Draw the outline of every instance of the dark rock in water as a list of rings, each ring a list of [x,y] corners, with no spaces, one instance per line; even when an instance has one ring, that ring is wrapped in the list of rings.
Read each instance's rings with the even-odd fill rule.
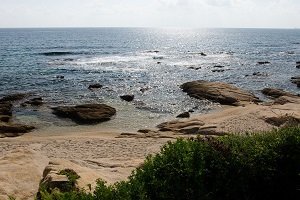
[[[161,64],[161,62],[157,62],[157,64]]]
[[[297,87],[300,87],[300,76],[295,76],[297,77],[291,77],[291,81],[292,83],[297,85]]]
[[[42,97],[37,97],[32,99],[31,99],[21,104],[21,106],[26,107],[27,105],[36,106],[41,106],[43,104],[43,100]]]
[[[60,56],[67,55],[71,55],[74,53],[70,52],[45,52],[40,54],[43,54],[41,55],[50,56]]]
[[[103,87],[102,85],[97,83],[98,84],[95,84],[89,85],[88,89],[92,90],[93,89],[99,89]]]
[[[162,56],[154,56],[153,59],[158,60],[165,58]]]
[[[214,68],[224,68],[224,66],[220,65],[215,65]]]
[[[141,92],[143,93],[150,89],[149,87],[143,87],[145,88],[141,88],[140,91]]]
[[[62,75],[57,75],[56,78],[59,79],[64,79],[64,76]]]
[[[270,64],[270,62],[268,61],[262,61],[258,62],[259,65]]]
[[[180,114],[175,118],[189,118],[190,117],[190,113],[189,112],[185,112]]]
[[[202,52],[199,54],[202,56],[206,56],[208,55]]]
[[[14,124],[6,123],[4,124],[0,124],[0,133],[5,135],[7,137],[12,137],[19,136],[19,133],[27,133],[33,130],[34,128],[35,127],[26,125],[18,124]],[[9,134],[10,133],[12,134]]]
[[[119,97],[121,98],[121,99],[129,102],[132,101],[133,101],[134,97],[134,95],[124,95]]]
[[[93,124],[102,122],[110,120],[112,116],[116,114],[116,109],[104,104],[83,104],[85,105],[71,106],[61,106],[53,108],[53,114],[54,114],[60,117],[69,118],[76,122],[76,123],[83,124]]]
[[[12,116],[12,109],[13,105],[11,103],[7,102],[3,102],[1,103],[0,101],[0,115],[3,115]]]
[[[23,99],[29,95],[27,94],[20,93],[16,94],[13,94],[5,96],[0,99],[0,102],[10,102],[19,101]]]
[[[226,70],[222,69],[216,69],[212,70],[212,72],[224,72]]]
[[[271,88],[264,88],[262,91],[263,94],[271,97],[277,98],[283,96],[294,97],[298,96],[291,93],[285,91],[281,89]]]
[[[159,50],[150,50],[148,51],[146,52],[148,53],[159,53]]]
[[[191,69],[198,70],[202,68],[200,67],[189,67],[189,69]]]
[[[300,69],[300,64],[295,67],[298,69]]]
[[[241,101],[254,102],[260,102],[259,98],[248,92],[242,90],[232,85],[226,83],[218,82],[211,82],[200,80],[199,81],[195,81],[184,83],[181,87],[185,93],[186,92],[189,96],[199,99],[205,99],[220,103],[220,104],[231,105],[239,105],[240,100]]]
[[[267,73],[255,72],[251,75],[256,76],[268,76],[268,74]]]
[[[300,65],[300,61],[298,61],[297,60],[296,65]]]

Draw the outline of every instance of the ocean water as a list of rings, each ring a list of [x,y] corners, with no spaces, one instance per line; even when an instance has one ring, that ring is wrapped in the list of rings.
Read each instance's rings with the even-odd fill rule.
[[[288,91],[299,93],[299,89],[289,81],[290,77],[300,74],[300,70],[296,68],[296,61],[300,61],[300,29],[285,30],[281,29],[183,29],[125,28],[49,28],[45,29],[0,29],[0,96],[7,94],[21,92],[28,92],[44,98],[45,105],[40,108],[22,108],[17,106],[15,110],[17,121],[32,124],[43,130],[61,127],[85,128],[65,119],[59,119],[51,113],[51,107],[59,105],[72,105],[86,103],[104,103],[117,108],[117,115],[110,121],[94,126],[95,129],[111,129],[134,130],[139,128],[154,127],[157,123],[174,118],[179,113],[192,109],[197,113],[207,112],[219,106],[210,102],[193,99],[182,92],[179,87],[184,82],[195,80],[224,81],[250,91],[261,97],[260,90],[266,87],[282,88]],[[136,99],[132,102],[124,102],[118,97],[123,94],[134,94]],[[99,83],[103,85],[102,89],[92,91],[88,89],[89,84]],[[212,72],[215,65],[224,65],[225,72]],[[258,65],[257,61],[270,61],[268,65]],[[260,72],[268,76],[251,76],[255,72]],[[61,74],[65,79],[56,79]],[[201,51],[208,56],[201,56]]]

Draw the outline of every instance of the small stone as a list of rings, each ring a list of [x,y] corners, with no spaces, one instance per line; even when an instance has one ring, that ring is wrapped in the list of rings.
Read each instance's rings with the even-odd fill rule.
[[[59,79],[64,79],[64,76],[62,75],[57,75],[56,78]]]
[[[190,113],[189,112],[185,112],[180,114],[175,118],[189,118],[190,117]]]
[[[270,62],[268,61],[259,61],[258,64],[261,65],[270,64]]]
[[[134,95],[124,95],[120,96],[121,99],[125,101],[129,102],[133,101],[134,97]]]
[[[93,89],[99,89],[103,87],[102,85],[97,83],[98,84],[95,84],[89,85],[88,89],[92,90]]]

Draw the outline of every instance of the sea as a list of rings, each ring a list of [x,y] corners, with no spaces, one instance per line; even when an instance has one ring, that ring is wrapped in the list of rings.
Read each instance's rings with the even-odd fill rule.
[[[167,28],[31,28],[21,29],[0,29],[0,96],[16,93],[29,93],[33,96],[42,97],[45,103],[40,107],[23,107],[16,105],[14,112],[16,121],[36,126],[38,131],[56,130],[57,132],[69,130],[83,130],[90,126],[77,125],[70,120],[58,118],[52,114],[51,108],[60,105],[75,105],[89,103],[104,103],[117,109],[117,114],[109,121],[91,127],[96,130],[104,130],[111,129],[115,130],[132,131],[142,128],[152,128],[159,123],[173,119],[179,114],[190,110],[195,114],[211,112],[220,105],[204,100],[199,100],[191,98],[181,91],[180,84],[195,80],[220,81],[229,83],[253,93],[263,99],[267,98],[259,92],[266,87],[280,88],[295,93],[299,93],[299,89],[289,81],[292,76],[300,75],[300,69],[296,69],[296,62],[300,60],[300,29],[189,29]],[[134,101],[128,102],[121,100],[119,96],[130,94],[135,96]],[[89,85],[97,83],[103,85],[102,89],[88,90]],[[257,63],[266,61],[271,63],[262,65]],[[63,75],[65,78],[56,78]],[[214,66],[224,66],[219,68]]]

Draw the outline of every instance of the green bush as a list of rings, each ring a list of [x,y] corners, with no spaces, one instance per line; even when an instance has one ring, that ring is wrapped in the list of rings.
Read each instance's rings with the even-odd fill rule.
[[[129,180],[118,183],[111,186],[106,186],[105,182],[98,180],[96,189],[93,194],[82,191],[77,191],[63,194],[59,193],[49,199],[71,199],[124,200],[188,199],[213,200],[248,200],[287,199],[291,200],[296,199],[300,199],[300,127],[287,128],[276,131],[249,136],[227,136],[215,138],[200,138],[184,140],[180,139],[173,143],[169,143],[162,148],[160,153],[154,156],[149,156],[141,167],[135,170],[129,178]]]

